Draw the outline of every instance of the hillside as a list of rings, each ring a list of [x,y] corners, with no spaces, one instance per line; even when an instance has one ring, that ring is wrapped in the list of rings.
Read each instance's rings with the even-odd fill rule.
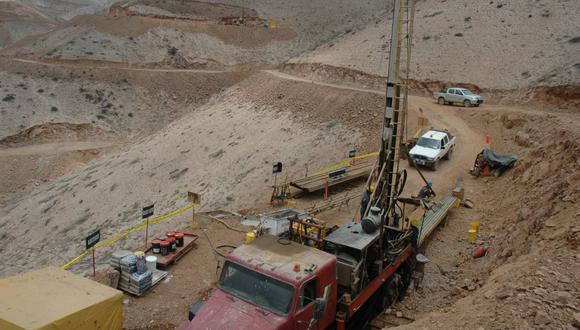
[[[0,53],[5,55],[53,59],[76,60],[80,59],[131,63],[165,62],[175,54],[191,62],[208,61],[230,66],[251,63],[279,64],[303,52],[308,51],[346,31],[371,20],[388,9],[388,5],[378,0],[367,1],[362,5],[344,0],[339,1],[330,6],[323,1],[303,1],[288,3],[274,3],[270,1],[258,1],[250,7],[240,7],[238,2],[207,4],[188,0],[187,5],[175,0],[169,0],[161,4],[137,1],[126,7],[115,7],[103,14],[78,16],[60,25],[51,32],[13,44]],[[265,28],[258,24],[233,25],[224,23],[221,18],[243,14],[257,17],[259,21],[274,22],[270,28]]]
[[[0,1],[0,48],[6,45],[28,36],[42,33],[55,26],[57,21],[43,14],[32,6],[28,6],[17,1]]]
[[[537,86],[580,85],[580,63],[577,55],[580,51],[580,19],[580,1],[552,1],[519,0],[515,1],[478,1],[474,2],[425,0],[417,3],[414,30],[414,44],[412,56],[411,79],[475,84],[482,88],[515,89]],[[386,43],[392,23],[384,17],[358,30],[354,30],[320,47],[314,51],[292,60],[297,63],[320,63],[349,68],[376,75],[386,75],[388,49]]]

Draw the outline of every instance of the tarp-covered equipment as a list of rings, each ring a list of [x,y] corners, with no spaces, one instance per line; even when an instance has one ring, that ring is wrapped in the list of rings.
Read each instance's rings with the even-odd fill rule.
[[[0,329],[14,330],[30,329],[122,329],[123,323],[123,294],[119,291],[72,273],[56,267],[50,267],[21,274],[11,277],[0,279]]]

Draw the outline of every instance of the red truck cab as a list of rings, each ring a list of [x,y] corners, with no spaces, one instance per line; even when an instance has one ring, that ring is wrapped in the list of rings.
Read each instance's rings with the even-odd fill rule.
[[[302,329],[308,329],[312,321],[312,329],[326,329],[334,322],[336,313],[337,291],[336,257],[329,253],[270,235],[264,235],[249,243],[235,249],[226,260],[216,289],[212,291],[208,300],[204,302],[191,321],[182,325],[178,329]]]

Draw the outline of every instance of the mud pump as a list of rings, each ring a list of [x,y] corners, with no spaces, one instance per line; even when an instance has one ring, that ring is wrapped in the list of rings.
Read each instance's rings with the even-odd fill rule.
[[[433,229],[422,232],[423,226],[416,227],[405,213],[407,203],[417,204],[417,199],[401,197],[407,176],[406,169],[399,169],[400,149],[404,133],[407,104],[407,90],[401,83],[399,75],[401,48],[406,45],[406,65],[408,73],[415,0],[394,0],[393,27],[391,41],[383,128],[380,141],[380,155],[369,183],[375,188],[361,211],[362,221],[345,224],[331,231],[310,221],[292,220],[289,229],[293,234],[283,237],[261,235],[250,243],[239,246],[227,256],[217,286],[206,301],[197,301],[190,311],[190,320],[178,329],[365,329],[376,314],[403,297],[415,274],[417,243]]]

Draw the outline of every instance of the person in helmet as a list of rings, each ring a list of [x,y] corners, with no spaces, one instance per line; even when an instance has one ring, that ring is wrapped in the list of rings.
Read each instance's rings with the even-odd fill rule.
[[[435,196],[435,194],[432,188],[433,185],[431,180],[428,180],[426,185],[423,187],[421,189],[417,197],[421,199],[425,199],[429,200],[432,196]]]

